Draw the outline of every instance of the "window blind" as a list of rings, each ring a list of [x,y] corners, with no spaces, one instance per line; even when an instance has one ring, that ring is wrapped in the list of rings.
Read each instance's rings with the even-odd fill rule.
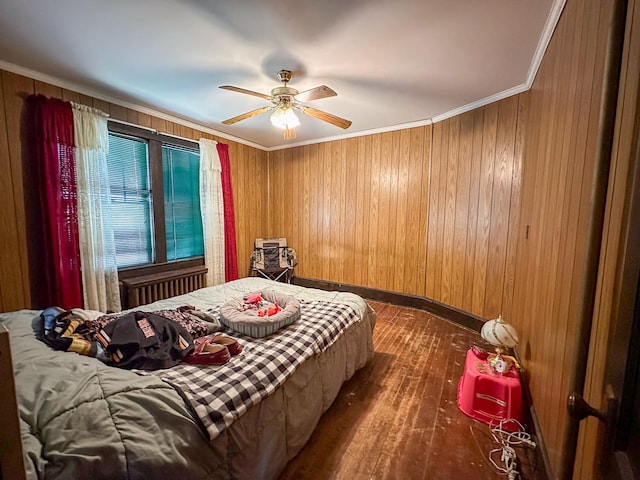
[[[120,135],[109,134],[109,152],[107,159],[109,174],[114,233],[116,246],[117,266],[124,267],[153,263],[152,208],[152,201],[149,176],[148,146],[146,142],[133,138]]]
[[[200,157],[199,152],[168,145],[163,145],[162,152],[165,218],[167,260],[170,261],[204,255],[204,250],[199,192],[199,179]]]

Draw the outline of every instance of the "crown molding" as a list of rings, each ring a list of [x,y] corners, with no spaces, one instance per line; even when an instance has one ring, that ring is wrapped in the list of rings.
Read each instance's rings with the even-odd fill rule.
[[[539,41],[527,74],[526,83],[527,89],[530,89],[534,81],[547,48],[550,42],[567,0],[555,0],[550,11],[548,18]]]
[[[232,141],[246,145],[260,150],[267,151],[267,147],[216,130],[198,123],[194,122],[151,108],[115,97],[79,84],[67,81],[4,61],[0,59],[0,69],[8,71],[12,73],[27,77],[98,99],[172,122],[207,133]]]
[[[273,151],[296,147],[321,143],[357,137],[400,130],[429,125],[433,123],[431,118],[426,119],[413,122],[394,125],[391,126],[353,132],[317,139],[293,143],[274,146],[266,149],[268,151]]]

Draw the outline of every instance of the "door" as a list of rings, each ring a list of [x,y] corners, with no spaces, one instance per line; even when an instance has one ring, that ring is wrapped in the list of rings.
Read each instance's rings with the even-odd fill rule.
[[[584,395],[586,401],[598,410],[601,420],[591,419],[580,422],[580,433],[573,478],[578,479],[603,478],[640,478],[640,134],[640,0],[629,0],[627,4],[625,32],[611,163],[596,294],[596,301],[591,332]],[[610,428],[606,425],[608,404],[612,406],[609,420]]]
[[[615,315],[612,319],[605,365],[605,395],[616,399],[617,407],[611,433],[605,430],[601,433],[604,437],[601,441],[607,442],[607,436],[610,444],[604,451],[610,450],[613,455],[602,455],[599,468],[602,479],[633,479],[640,478],[640,207],[638,153],[640,142],[636,141],[635,179],[630,203],[626,241],[626,248],[621,250],[621,266],[619,280],[619,294]]]
[[[603,455],[597,467],[601,478],[635,479],[640,477],[640,133],[640,99],[638,81],[639,38],[640,6],[634,1],[628,3],[626,44],[627,62],[623,67],[626,76],[619,109],[632,110],[619,112],[620,124],[618,128],[619,141],[617,153],[617,162],[628,162],[627,178],[617,178],[622,184],[626,184],[626,193],[621,218],[621,232],[617,256],[617,281],[614,288],[613,305],[605,365],[603,397],[615,398],[617,406],[612,432],[600,429],[605,445],[604,450],[613,454]],[[624,133],[626,141],[621,140]]]

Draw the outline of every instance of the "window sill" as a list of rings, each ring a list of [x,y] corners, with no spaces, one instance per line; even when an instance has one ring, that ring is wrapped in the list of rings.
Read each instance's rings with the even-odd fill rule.
[[[118,276],[121,281],[131,278],[179,270],[187,268],[204,266],[204,257],[196,257],[189,259],[169,262],[130,267],[122,268],[118,270]]]

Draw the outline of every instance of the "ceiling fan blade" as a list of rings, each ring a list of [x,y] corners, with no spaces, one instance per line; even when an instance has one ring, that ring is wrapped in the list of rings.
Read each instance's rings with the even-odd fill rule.
[[[338,94],[329,87],[325,85],[323,85],[298,93],[295,97],[295,99],[301,102],[306,102],[319,99],[335,96]]]
[[[221,122],[226,125],[230,125],[238,122],[252,117],[268,111],[274,107],[267,106],[266,107],[262,107],[258,109],[233,117],[223,121]]]
[[[348,128],[352,123],[351,121],[345,119],[311,107],[304,106],[300,107],[300,108],[304,114],[306,114],[324,121],[344,129]]]
[[[272,97],[269,95],[238,87],[227,85],[223,85],[225,86],[220,86],[219,88],[246,94],[259,97],[267,100],[271,101]]]

